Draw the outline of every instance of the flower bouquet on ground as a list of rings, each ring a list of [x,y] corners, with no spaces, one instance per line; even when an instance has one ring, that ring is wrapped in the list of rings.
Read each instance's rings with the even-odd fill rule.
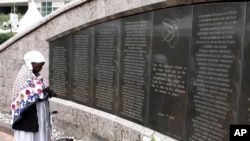
[[[154,132],[150,137],[146,136],[143,137],[141,141],[160,141],[154,134]]]

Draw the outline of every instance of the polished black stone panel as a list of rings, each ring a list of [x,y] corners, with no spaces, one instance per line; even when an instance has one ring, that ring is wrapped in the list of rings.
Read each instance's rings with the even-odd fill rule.
[[[70,92],[70,67],[71,67],[69,61],[70,63],[70,57],[69,59],[70,54],[71,40],[71,35],[70,35],[63,37],[51,42],[50,43],[50,50],[49,54],[50,58],[49,63],[49,75],[50,81],[49,79],[50,87],[52,87],[57,94],[59,98],[67,99],[71,99]]]
[[[154,12],[153,36],[152,51],[151,80],[150,87],[150,100],[149,122],[148,120],[149,127],[169,135],[178,139],[183,139],[185,134],[187,97],[188,81],[189,58],[192,26],[192,7],[186,6],[187,7],[171,8],[155,11]]]
[[[92,100],[92,92],[93,86],[92,82],[93,76],[92,78],[93,62],[93,53],[94,41],[93,43],[94,37],[94,30],[92,26],[91,28],[85,29],[78,32],[72,34],[72,43],[71,52],[70,50],[71,55],[67,57],[71,59],[70,65],[71,70],[70,74],[71,82],[71,93],[73,101],[83,104],[88,105],[90,105]]]
[[[110,113],[115,113],[116,105],[118,100],[117,99],[119,92],[119,79],[120,57],[120,29],[121,25],[120,19],[116,20],[115,20],[108,22],[103,23],[95,26],[95,50],[94,54],[95,59],[94,66],[94,107]]]
[[[152,21],[152,12],[148,13],[145,13],[128,17],[122,19],[121,32],[122,33],[121,40],[121,62],[120,67],[121,65],[120,86],[119,111],[119,115],[125,118],[138,123],[144,124],[148,109],[147,108],[147,103],[149,91],[150,75],[151,45]]]
[[[250,3],[248,3],[247,6],[248,7],[247,9],[245,27],[246,25],[245,32],[245,40],[243,52],[243,56],[242,75],[242,82],[241,80],[242,89],[240,95],[239,105],[238,108],[239,110],[237,116],[238,114],[238,123],[236,124],[250,124],[250,85],[250,54],[249,56],[250,50],[250,41],[248,37],[250,37],[250,11],[249,6],[250,8]]]
[[[191,64],[191,70],[188,106],[187,129],[187,140],[192,141],[206,141],[210,140],[217,141],[229,141],[229,124],[236,124],[237,106],[238,102],[237,100],[240,93],[241,62],[242,58],[241,54],[242,52],[245,15],[246,6],[245,3],[222,3],[220,4],[216,4],[198,5],[194,6],[193,27]]]
[[[102,110],[119,116],[131,121],[138,123],[179,140],[192,141],[229,141],[229,124],[250,124],[250,98],[249,94],[250,72],[250,58],[248,54],[250,43],[249,39],[250,33],[250,4],[246,2],[225,2],[183,6],[161,9],[129,16],[95,25],[50,42],[49,83],[57,93],[58,97]]]

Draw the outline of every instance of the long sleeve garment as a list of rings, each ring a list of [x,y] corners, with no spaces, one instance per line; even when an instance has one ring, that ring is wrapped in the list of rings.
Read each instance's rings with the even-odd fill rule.
[[[14,141],[50,141],[50,114],[48,97],[49,95],[42,90],[46,87],[43,81],[43,79],[40,75],[36,76],[26,65],[23,65],[17,76],[13,86],[12,99],[11,107],[12,115],[12,127],[14,130]]]

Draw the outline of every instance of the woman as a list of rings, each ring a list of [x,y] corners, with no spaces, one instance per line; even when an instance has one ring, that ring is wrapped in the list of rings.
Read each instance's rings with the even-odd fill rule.
[[[50,114],[48,98],[56,95],[50,88],[45,86],[43,79],[39,73],[42,69],[45,62],[45,58],[40,52],[36,51],[29,51],[24,55],[25,65],[23,65],[17,76],[13,87],[11,108],[12,114],[12,127],[14,130],[14,141],[50,141]]]

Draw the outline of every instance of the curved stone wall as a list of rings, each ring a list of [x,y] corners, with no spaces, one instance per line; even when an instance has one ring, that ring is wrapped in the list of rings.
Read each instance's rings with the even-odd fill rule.
[[[77,0],[58,10],[54,13],[44,18],[25,31],[19,33],[9,40],[0,46],[0,107],[3,111],[8,112],[11,95],[12,86],[16,75],[19,70],[21,65],[24,64],[23,55],[30,50],[39,50],[45,55],[47,63],[49,60],[49,46],[48,41],[52,41],[60,37],[103,22],[135,14],[158,9],[182,5],[187,5],[197,3],[208,2],[211,0],[173,0],[169,1],[163,0],[127,0],[123,1],[117,0]],[[144,135],[150,136],[154,131],[144,127],[125,120],[116,116],[70,102],[56,98],[50,99],[52,108],[58,110],[60,114],[56,116],[57,125],[68,125],[68,129],[74,132],[77,137],[81,138],[82,136],[86,136],[90,138],[99,138],[107,140],[137,140]],[[48,63],[43,68],[42,74],[47,82],[48,83],[49,72]],[[156,134],[163,140],[175,140],[158,133]]]

